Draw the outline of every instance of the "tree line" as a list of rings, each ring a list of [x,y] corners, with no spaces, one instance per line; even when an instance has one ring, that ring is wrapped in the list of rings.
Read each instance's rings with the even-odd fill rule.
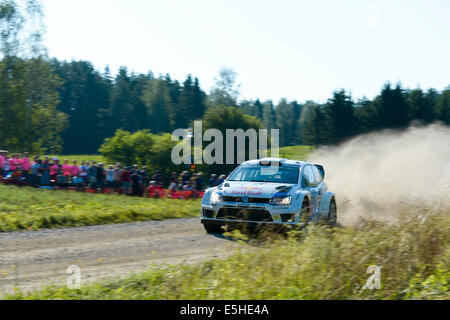
[[[72,154],[84,154],[97,153],[105,139],[112,137],[118,131],[134,133],[146,130],[155,135],[169,133],[176,129],[191,127],[194,120],[204,119],[204,129],[210,127],[236,129],[254,127],[280,130],[280,146],[337,144],[355,135],[388,128],[401,129],[413,122],[427,124],[438,120],[450,126],[450,86],[442,91],[403,88],[400,84],[385,84],[378,95],[372,100],[366,98],[355,101],[349,92],[339,90],[333,93],[327,103],[322,104],[311,101],[303,103],[283,99],[279,102],[254,100],[240,100],[235,71],[223,68],[217,77],[215,86],[207,93],[201,87],[199,79],[191,75],[181,82],[165,75],[134,73],[122,66],[113,77],[110,69],[98,70],[88,61],[60,61],[49,57],[41,42],[41,34],[36,25],[41,24],[42,12],[38,1],[28,0],[25,9],[21,9],[14,0],[0,0],[1,59],[0,64],[0,140],[2,148],[17,152],[27,151]],[[27,24],[33,24],[32,32]]]
[[[105,138],[112,137],[117,129],[133,132],[146,129],[155,134],[170,133],[175,129],[191,127],[194,120],[203,119],[210,122],[217,117],[215,125],[222,127],[226,122],[230,129],[242,128],[239,121],[228,121],[227,115],[220,111],[224,108],[236,108],[243,113],[259,119],[262,127],[269,129],[279,129],[280,146],[301,145],[319,145],[336,144],[356,135],[382,129],[403,129],[413,122],[426,124],[440,120],[450,126],[450,88],[439,92],[434,89],[424,90],[417,88],[412,90],[403,88],[400,84],[393,85],[388,83],[383,86],[380,93],[373,100],[363,99],[356,101],[344,90],[335,91],[327,103],[321,104],[310,101],[303,103],[283,99],[275,105],[272,101],[238,101],[234,81],[228,82],[222,78],[228,78],[232,70],[222,70],[216,85],[209,94],[202,90],[198,79],[189,75],[182,83],[171,79],[170,75],[155,77],[152,72],[145,74],[128,73],[126,66],[121,68],[116,76],[112,78],[108,69],[101,73],[95,69],[91,63],[84,61],[61,62],[54,59],[49,62],[53,73],[57,75],[62,83],[55,89],[60,100],[56,107],[67,119],[67,125],[61,136],[63,152],[67,154],[96,153]],[[217,110],[205,118],[206,112],[213,109]]]
[[[403,129],[413,123],[420,124],[427,124],[438,121],[450,126],[450,86],[441,92],[434,89],[424,90],[417,88],[413,90],[402,88],[401,84],[386,83],[382,88],[380,93],[372,100],[366,98],[356,101],[352,99],[351,94],[343,90],[335,91],[326,104],[320,104],[310,101],[300,105],[297,101],[288,102],[284,98],[276,106],[270,100],[262,103],[258,100],[240,103],[240,107],[244,112],[260,119],[266,128],[278,128],[280,132],[280,145],[285,146],[302,144],[307,145],[322,145],[337,144],[356,135],[384,129]]]
[[[68,116],[68,125],[62,133],[63,146],[63,153],[70,154],[97,153],[104,139],[113,136],[116,130],[120,129],[131,132],[147,129],[156,134],[171,132],[177,128],[187,128],[193,120],[202,118],[206,107],[205,103],[206,95],[200,87],[198,79],[188,75],[185,81],[181,83],[176,80],[172,80],[169,75],[155,77],[152,72],[145,74],[129,73],[126,67],[122,67],[114,78],[111,77],[108,68],[103,72],[96,71],[91,63],[84,61],[75,61],[69,62],[53,59],[51,63],[55,72],[62,81],[62,85],[57,89],[60,99],[57,109]]]

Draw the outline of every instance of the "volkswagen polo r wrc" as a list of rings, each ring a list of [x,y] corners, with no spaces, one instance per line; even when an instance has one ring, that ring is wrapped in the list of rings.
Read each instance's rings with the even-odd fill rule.
[[[324,181],[325,173],[323,166],[306,162],[275,158],[267,158],[259,160],[251,160],[243,163],[234,170],[221,185],[206,190],[202,199],[201,220],[207,233],[218,233],[222,231],[222,226],[230,224],[242,224],[252,226],[261,225],[280,225],[303,226],[311,222],[327,221],[330,225],[336,225],[337,217],[335,194],[328,190]]]

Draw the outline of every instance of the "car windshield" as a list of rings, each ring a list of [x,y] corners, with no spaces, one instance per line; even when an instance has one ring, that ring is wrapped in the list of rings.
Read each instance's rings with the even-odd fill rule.
[[[295,166],[264,166],[252,165],[254,166],[245,165],[237,168],[229,177],[228,181],[238,181],[261,182],[276,183],[297,184],[299,176],[300,168]]]

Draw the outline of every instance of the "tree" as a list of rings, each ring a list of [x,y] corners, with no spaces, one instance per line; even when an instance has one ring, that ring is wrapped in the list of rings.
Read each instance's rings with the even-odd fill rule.
[[[105,126],[105,131],[108,137],[116,130],[119,129],[129,130],[131,125],[132,116],[133,110],[131,98],[131,81],[126,67],[121,67],[115,79],[111,93],[111,102],[109,107],[103,114]]]
[[[448,125],[450,125],[450,87],[447,88],[447,89],[443,91],[435,107],[434,114],[435,112],[436,118],[436,119]]]
[[[172,108],[173,103],[170,98],[169,89],[166,82],[162,79],[157,79],[155,80],[149,81],[146,89],[144,93],[143,99],[148,109],[150,121],[150,129],[155,133],[168,132],[171,127],[169,119],[169,112]],[[174,125],[177,125],[177,117],[174,120]]]
[[[428,96],[419,88],[411,91],[408,95],[409,109],[409,120],[419,120],[426,124],[433,122],[433,110],[432,112],[433,107],[432,102],[432,97]]]
[[[302,107],[299,117],[296,124],[296,140],[297,144],[305,144],[303,138],[306,133],[304,132],[306,123],[309,119],[312,113],[313,107],[318,106],[318,105],[311,101],[307,101]]]
[[[130,130],[135,131],[151,128],[151,121],[148,107],[145,102],[143,98],[143,94],[147,87],[149,81],[153,80],[152,72],[146,75],[142,74],[132,75],[131,80],[131,103],[133,112],[132,113],[132,124],[133,125],[129,126]],[[166,123],[165,130],[168,130],[170,124]],[[167,122],[169,120],[163,119]],[[168,111],[166,109],[166,114]]]
[[[52,62],[55,72],[61,79],[63,83],[58,89],[60,100],[58,110],[65,113],[68,117],[68,125],[66,129],[62,134],[63,144],[63,152],[66,154],[84,154],[96,153],[105,136],[103,130],[103,124],[101,116],[101,110],[109,108],[111,84],[107,77],[103,77],[100,73],[96,71],[90,62],[84,61],[60,62],[55,59]],[[97,132],[93,136],[92,132]]]
[[[39,2],[33,0],[29,0],[26,4],[25,10],[21,10],[13,0],[2,0],[0,4],[0,20],[1,48],[2,58],[0,62],[0,140],[9,151],[22,151],[39,152],[46,151],[61,152],[61,141],[60,133],[66,125],[66,116],[56,109],[59,97],[56,91],[61,81],[54,73],[51,65],[48,61],[45,51],[40,42],[40,34],[42,27],[40,23],[41,10]],[[30,24],[35,28],[30,33]]]
[[[309,114],[303,125],[302,135],[302,139],[305,144],[310,145],[317,146],[322,145],[326,145],[330,143],[332,137],[329,135],[332,131],[332,125],[329,116],[328,112],[325,111],[324,108],[317,106],[312,106]]]
[[[291,135],[288,146],[289,145],[298,145],[302,143],[301,139],[302,138],[297,135],[299,123],[299,120],[303,109],[303,105],[299,104],[297,101],[293,101],[292,103],[291,101],[292,109],[292,114],[293,112],[292,118],[290,122],[291,130],[290,128]]]
[[[380,95],[376,97],[373,103],[378,118],[377,125],[377,129],[392,128],[406,128],[409,122],[409,107],[405,92],[398,83],[393,90],[390,83],[387,83],[383,88]]]
[[[110,162],[119,162],[125,166],[137,165],[140,166],[147,166],[152,171],[158,170],[167,177],[173,171],[177,171],[181,170],[180,166],[174,165],[171,160],[171,149],[175,146],[175,142],[171,142],[171,134],[155,135],[146,130],[141,130],[134,133],[122,130],[117,130],[114,136],[105,140],[99,150],[102,155]]]
[[[118,129],[112,137],[106,138],[99,151],[109,163],[118,162],[124,165],[131,165],[139,161],[138,157],[145,157],[150,155],[138,151],[145,150],[149,151],[154,141],[151,135],[146,134],[149,132],[143,132],[137,135],[137,138],[132,136],[131,132],[120,129]],[[140,146],[135,144],[136,140],[140,142]]]
[[[356,123],[354,113],[354,106],[350,96],[346,94],[345,90],[341,90],[333,93],[333,97],[328,102],[326,107],[326,111],[330,120],[330,132],[326,134],[331,138],[331,143],[336,143],[340,142],[345,139],[348,138],[356,133]]]
[[[229,68],[222,68],[219,72],[219,77],[215,78],[216,82],[215,86],[211,90],[209,97],[209,105],[212,106],[222,105],[227,106],[236,106],[240,88],[240,84],[236,84],[236,80],[237,76],[236,72]]]
[[[245,132],[249,129],[254,129],[258,132],[259,129],[263,128],[263,125],[260,120],[255,117],[245,114],[237,107],[232,107],[219,106],[208,109],[203,119],[203,130],[205,131],[209,129],[217,129],[222,133],[223,139],[223,143],[225,144],[226,134],[226,129],[235,129],[233,130],[241,129]],[[222,164],[224,165],[217,164],[205,166],[201,166],[200,170],[210,173],[228,173],[236,167],[237,163],[237,156],[238,152],[245,152],[245,156],[249,154],[249,144],[246,142],[246,150],[237,150],[237,145],[235,142],[234,146],[234,150],[226,150],[225,145],[223,150],[224,154],[232,151],[234,155],[234,164],[232,165]],[[226,162],[224,158],[224,163]]]
[[[279,129],[280,145],[281,147],[289,145],[292,140],[293,136],[292,127],[293,127],[292,123],[295,122],[294,116],[294,112],[291,104],[288,103],[286,99],[282,99],[278,105],[277,104],[275,115],[276,119],[276,123],[275,128]]]
[[[263,118],[263,104],[259,101],[261,100],[257,99],[254,104],[255,110],[256,108],[256,113],[255,115],[258,119],[262,120]]]
[[[193,119],[200,119],[203,117],[206,110],[206,96],[205,92],[202,91],[198,78],[195,78],[193,87],[191,88],[192,92],[192,101],[193,111],[192,109],[193,115]]]
[[[262,119],[264,126],[266,129],[270,129],[275,128],[276,122],[276,117],[272,101],[269,100],[263,103],[263,115]]]
[[[355,106],[354,112],[356,120],[356,133],[366,133],[376,129],[380,127],[379,116],[373,102],[366,98],[362,98]]]

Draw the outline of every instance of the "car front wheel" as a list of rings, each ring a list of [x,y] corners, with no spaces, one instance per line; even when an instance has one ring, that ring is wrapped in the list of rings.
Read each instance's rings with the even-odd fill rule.
[[[305,227],[309,224],[311,213],[309,205],[309,201],[306,199],[305,199],[302,204],[302,206],[300,216],[300,224],[304,227]]]
[[[332,199],[330,205],[329,213],[328,218],[328,222],[330,226],[335,227],[337,224],[337,208],[336,203],[334,199]]]
[[[203,223],[203,225],[207,233],[213,234],[217,234],[222,233],[222,229],[221,225],[212,224],[208,223]]]

